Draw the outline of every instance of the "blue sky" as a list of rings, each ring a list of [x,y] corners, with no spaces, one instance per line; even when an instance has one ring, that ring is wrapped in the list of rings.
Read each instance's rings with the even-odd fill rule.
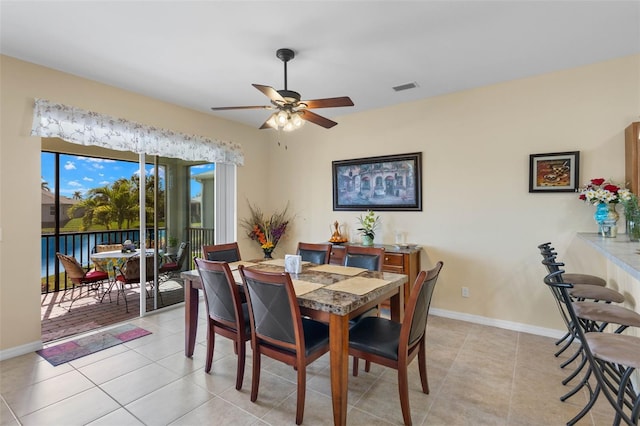
[[[60,154],[60,191],[61,195],[71,198],[77,190],[84,196],[89,189],[109,185],[118,179],[123,178],[129,179],[134,175],[139,175],[139,167],[137,162],[133,162]],[[55,154],[43,152],[41,156],[41,171],[42,179],[48,183],[51,190],[55,190]],[[191,174],[198,174],[215,168],[212,163],[199,166],[191,167]],[[201,189],[199,184],[191,184],[191,195],[194,196],[199,193]],[[148,175],[154,173],[154,165],[146,165],[146,171]],[[164,169],[160,167],[160,179],[164,181]]]

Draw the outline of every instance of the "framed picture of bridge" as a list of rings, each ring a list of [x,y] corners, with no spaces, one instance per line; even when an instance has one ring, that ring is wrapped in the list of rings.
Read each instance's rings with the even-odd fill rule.
[[[334,161],[332,163],[333,191],[333,211],[364,211],[368,210],[385,211],[422,211],[421,174],[421,152],[402,154]]]

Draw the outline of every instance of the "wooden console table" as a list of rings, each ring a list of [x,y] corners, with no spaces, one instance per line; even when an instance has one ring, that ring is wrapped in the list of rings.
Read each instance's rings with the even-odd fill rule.
[[[408,281],[404,287],[404,302],[408,301],[410,292],[416,278],[420,271],[420,254],[421,248],[419,247],[413,249],[403,248],[398,248],[393,245],[376,245],[374,247],[385,247],[385,255],[383,263],[383,271],[401,274],[408,275]],[[345,246],[350,244],[346,243],[339,245],[334,244],[331,252],[330,263],[339,265],[343,264],[345,253]]]

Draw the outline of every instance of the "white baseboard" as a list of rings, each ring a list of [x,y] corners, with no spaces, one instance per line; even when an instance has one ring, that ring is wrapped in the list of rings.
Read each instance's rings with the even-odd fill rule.
[[[0,350],[0,361],[15,357],[39,350],[43,348],[43,344],[41,340],[15,347],[9,348],[4,350]]]
[[[483,325],[492,326],[504,329],[510,330],[559,339],[567,332],[565,331],[533,326],[525,324],[501,320],[463,313],[435,308],[431,308],[428,313],[434,315]]]

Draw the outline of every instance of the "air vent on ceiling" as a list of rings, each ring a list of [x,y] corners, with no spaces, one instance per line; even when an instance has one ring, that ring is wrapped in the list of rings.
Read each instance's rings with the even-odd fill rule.
[[[410,82],[412,83],[408,83],[401,85],[393,87],[393,90],[397,92],[412,89],[418,87],[418,86],[417,82]]]

